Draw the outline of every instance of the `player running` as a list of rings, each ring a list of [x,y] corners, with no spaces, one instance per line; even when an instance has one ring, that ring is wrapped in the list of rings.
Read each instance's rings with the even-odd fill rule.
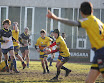
[[[39,53],[40,51],[40,57],[43,70],[43,74],[45,74],[47,69],[47,73],[50,73],[49,72],[48,66],[47,57],[49,55],[45,55],[43,51],[44,48],[50,45],[50,41],[52,41],[50,38],[45,36],[46,35],[46,31],[43,29],[40,31],[41,37],[38,38],[36,43],[35,46],[36,49]],[[45,67],[46,65],[46,68]]]
[[[18,43],[14,41],[13,43],[14,47],[15,56],[22,62],[23,70],[26,66],[26,64],[25,64],[23,59],[22,58],[18,53],[19,49],[19,43]],[[19,38],[19,34],[18,23],[16,22],[13,23],[13,28],[12,33],[14,40],[15,38],[17,42]]]
[[[91,68],[86,80],[86,83],[94,83],[97,78],[100,74],[101,73],[104,78],[104,24],[97,18],[93,15],[93,7],[91,3],[89,2],[83,2],[82,4],[81,2],[80,8],[81,16],[84,18],[78,21],[74,21],[61,18],[58,17],[49,11],[48,12],[47,16],[48,18],[52,18],[53,19],[61,22],[71,26],[78,26],[84,28],[85,28],[86,31],[89,37],[91,45],[91,48],[94,50],[95,54],[95,55],[92,62]]]
[[[21,34],[19,38],[20,46],[20,50],[22,54],[23,58],[24,61],[25,59],[26,56],[27,68],[29,68],[29,49],[28,45],[31,45],[30,40],[29,29],[30,28],[26,27],[24,33]]]
[[[16,61],[14,53],[14,52],[13,48],[14,50],[13,45],[13,41],[17,41],[12,37],[12,32],[9,28],[11,25],[11,21],[8,19],[3,21],[3,26],[4,28],[0,30],[0,37],[2,40],[1,39],[2,44],[1,42],[2,53],[4,54],[6,67],[6,71],[9,72],[8,61],[8,57],[7,53],[9,52],[11,56],[11,64],[10,71],[12,74],[12,69],[14,65],[15,72],[18,73],[20,72],[17,70]]]
[[[66,44],[63,38],[62,37],[61,35],[60,37],[59,31],[60,30],[56,29],[54,31],[54,36],[56,39],[57,40],[48,47],[49,48],[50,48],[56,45],[58,47],[54,50],[50,51],[45,51],[45,54],[54,53],[58,51],[59,51],[59,54],[56,65],[57,69],[57,73],[55,77],[50,80],[58,80],[58,76],[60,75],[60,69],[62,69],[66,71],[65,77],[67,77],[71,71],[72,70],[70,70],[63,66],[69,59],[70,53],[69,54],[69,49],[68,49]]]

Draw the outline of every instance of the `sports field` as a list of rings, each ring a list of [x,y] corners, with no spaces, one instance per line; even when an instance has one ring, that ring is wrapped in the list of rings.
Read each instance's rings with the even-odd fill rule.
[[[17,65],[19,70],[20,70],[20,73],[18,74],[14,73],[16,74],[10,74],[6,72],[0,72],[0,83],[84,83],[84,81],[88,73],[90,68],[90,64],[86,63],[67,63],[63,66],[65,66],[73,71],[69,74],[69,76],[68,77],[64,77],[65,72],[62,69],[61,71],[61,75],[60,73],[59,80],[57,81],[50,81],[51,78],[55,76],[56,71],[56,67],[55,66],[56,62],[53,62],[53,66],[49,67],[50,71],[50,73],[48,74],[44,74],[43,76],[42,71],[42,69],[40,61],[31,61],[30,64],[30,68],[27,68],[23,70],[21,65],[20,61],[17,61]],[[104,79],[100,76],[97,80],[96,83],[104,83]]]

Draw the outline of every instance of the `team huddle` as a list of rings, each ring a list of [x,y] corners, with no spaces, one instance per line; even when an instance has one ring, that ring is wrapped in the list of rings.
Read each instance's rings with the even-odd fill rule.
[[[83,19],[77,21],[67,20],[69,19],[60,18],[55,15],[49,11],[48,12],[47,17],[55,20],[68,25],[71,26],[78,26],[78,28],[81,27],[85,29],[88,35],[91,45],[92,50],[95,52],[95,55],[93,59],[90,71],[87,77],[85,82],[88,83],[94,83],[99,75],[102,74],[102,77],[104,77],[104,24],[97,18],[93,15],[93,7],[91,3],[89,2],[82,2],[80,6],[80,12]],[[29,69],[29,52],[28,45],[31,45],[29,37],[30,36],[28,32],[29,31],[28,27],[26,27],[24,33],[23,33],[19,36],[19,30],[17,26],[19,24],[16,22],[13,23],[13,30],[12,32],[9,28],[11,24],[10,20],[6,20],[3,22],[3,26],[4,28],[0,30],[0,35],[1,41],[0,39],[1,45],[1,49],[3,54],[5,58],[5,62],[3,62],[3,64],[5,63],[5,68],[7,72],[12,72],[13,70],[13,68],[16,73],[20,73],[19,72],[16,66],[16,62],[15,55],[19,60],[20,58],[23,68],[23,69],[27,66]],[[58,80],[58,76],[60,75],[60,69],[61,69],[65,70],[65,77],[67,77],[71,71],[71,70],[63,66],[69,59],[70,55],[69,49],[68,49],[64,39],[60,35],[60,33],[58,29],[54,29],[53,31],[54,39],[52,37],[48,37],[46,36],[46,32],[43,28],[40,32],[41,37],[38,38],[36,44],[35,43],[35,48],[40,54],[40,58],[43,70],[43,74],[48,73],[50,73],[47,62],[47,58],[48,54],[52,54],[54,57],[54,53],[58,51],[59,51],[59,54],[56,65],[57,71],[56,76],[51,79],[52,80]],[[20,50],[22,54],[22,58],[18,53],[19,49],[19,42],[20,44]],[[10,56],[8,60],[8,58],[7,53],[9,52],[11,56]],[[26,56],[26,65],[24,62]],[[54,50],[53,47],[56,46],[56,47]],[[53,57],[51,60],[51,63],[52,63]],[[52,42],[51,44],[49,43]],[[18,35],[16,35],[17,33]]]

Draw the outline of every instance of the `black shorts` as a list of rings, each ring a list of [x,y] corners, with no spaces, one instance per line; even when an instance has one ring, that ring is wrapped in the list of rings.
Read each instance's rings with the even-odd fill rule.
[[[16,56],[17,54],[18,56],[19,46],[14,46],[14,50]]]
[[[25,50],[29,50],[28,46],[24,47],[20,47],[21,54],[22,53],[26,52],[25,51]]]
[[[40,55],[40,59],[45,59],[43,58],[49,56],[47,55]]]
[[[14,50],[14,47],[12,46],[6,49],[2,49],[2,53],[4,54],[7,54],[10,50]]]
[[[57,60],[63,63],[64,63],[68,62],[69,58],[69,55],[68,57],[64,57],[60,55],[59,55]]]
[[[101,72],[102,73],[104,73],[104,47],[102,48],[101,48],[95,51],[95,55],[92,62],[91,69],[95,69]]]

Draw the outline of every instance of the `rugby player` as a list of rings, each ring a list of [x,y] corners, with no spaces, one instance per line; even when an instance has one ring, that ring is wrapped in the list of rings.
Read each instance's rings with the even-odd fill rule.
[[[63,38],[62,37],[61,35],[60,37],[59,31],[60,30],[56,29],[54,31],[54,36],[56,39],[56,41],[49,46],[47,47],[49,48],[54,46],[57,45],[57,48],[54,50],[50,51],[46,51],[44,52],[45,54],[54,53],[58,51],[59,51],[59,54],[56,65],[57,69],[57,73],[56,76],[51,79],[52,80],[58,80],[58,76],[60,75],[60,69],[62,69],[66,71],[65,77],[67,77],[71,71],[71,70],[66,68],[66,67],[63,66],[69,59],[70,54],[69,49],[68,49],[66,44]]]
[[[23,59],[22,58],[18,53],[20,45],[19,47],[19,43],[18,43],[14,41],[13,43],[14,47],[15,56],[21,61],[23,68],[23,70],[26,66],[26,64],[25,64]],[[13,28],[12,33],[14,40],[15,38],[17,42],[19,38],[19,34],[18,23],[17,22],[13,22]]]
[[[49,72],[48,66],[47,57],[49,55],[44,54],[43,49],[48,46],[50,45],[50,41],[53,41],[48,37],[46,37],[46,31],[43,29],[40,31],[41,37],[38,38],[36,43],[35,46],[36,50],[40,53],[40,57],[43,70],[43,74],[45,74],[47,69],[47,73],[50,73]],[[46,65],[46,68],[45,67]]]
[[[13,41],[17,42],[12,36],[12,32],[9,28],[11,25],[11,21],[8,19],[7,19],[3,21],[3,26],[4,28],[0,30],[0,38],[2,39],[1,43],[2,41],[1,46],[2,52],[5,58],[6,70],[8,72],[9,72],[8,61],[8,57],[7,53],[9,52],[11,56],[11,64],[10,71],[12,74],[12,69],[14,65],[15,72],[18,73],[20,72],[17,70],[15,55],[14,52],[13,48],[14,50],[13,45]]]
[[[27,68],[29,68],[29,60],[30,62],[29,57],[29,45],[31,45],[30,37],[29,32],[29,28],[27,26],[24,31],[20,36],[19,38],[20,46],[20,50],[22,54],[23,58],[24,61],[26,56]]]
[[[49,11],[48,12],[47,16],[48,18],[52,18],[53,19],[61,22],[70,26],[76,26],[81,27],[85,29],[87,33],[91,44],[91,48],[94,50],[95,54],[95,55],[92,62],[91,68],[87,77],[86,82],[87,83],[94,83],[97,78],[100,74],[101,73],[104,78],[104,24],[97,18],[93,15],[93,7],[91,3],[89,2],[82,2],[80,6],[80,12],[82,17],[83,17],[82,19],[78,21],[74,21],[62,18],[60,18],[55,15]]]

